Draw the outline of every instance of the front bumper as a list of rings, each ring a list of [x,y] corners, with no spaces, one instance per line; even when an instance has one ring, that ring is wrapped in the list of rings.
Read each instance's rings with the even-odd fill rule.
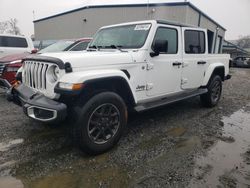
[[[11,88],[10,88],[7,93],[7,97],[9,101],[12,101],[17,104],[23,107],[24,113],[29,117],[36,120],[44,122],[58,122],[62,121],[66,118],[67,112],[67,106],[64,104],[50,99],[42,94],[38,92],[33,91],[32,89],[22,84],[19,85]]]

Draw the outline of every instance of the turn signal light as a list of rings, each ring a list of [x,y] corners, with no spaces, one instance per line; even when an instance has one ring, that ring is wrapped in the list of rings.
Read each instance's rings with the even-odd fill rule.
[[[68,83],[60,82],[58,86],[60,87],[58,88],[69,90],[74,90],[74,91],[82,89],[84,85],[83,83],[76,83],[78,84]]]
[[[79,90],[83,88],[83,84],[81,83],[79,84],[73,84],[72,90]]]

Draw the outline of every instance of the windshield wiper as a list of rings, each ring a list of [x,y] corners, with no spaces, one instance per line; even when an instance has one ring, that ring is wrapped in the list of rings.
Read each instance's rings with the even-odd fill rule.
[[[101,48],[108,48],[117,49],[122,52],[128,52],[126,51],[121,49],[122,46],[118,45],[120,46],[113,45],[105,46],[99,46],[93,45],[88,47],[89,49],[94,49],[99,51]],[[91,51],[93,50],[89,50]]]
[[[111,46],[105,46],[105,48],[110,48],[108,47],[115,49],[117,49],[122,52],[127,52],[127,51],[120,49],[124,46],[118,45],[120,46],[113,45],[109,45]]]
[[[93,45],[88,47],[89,49],[95,49],[99,51],[100,47],[100,46]],[[93,50],[89,50],[91,51]]]

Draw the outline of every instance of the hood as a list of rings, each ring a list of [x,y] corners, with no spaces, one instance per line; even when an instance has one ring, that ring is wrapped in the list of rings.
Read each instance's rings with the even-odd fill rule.
[[[70,52],[49,53],[46,53],[39,55],[41,59],[43,56],[52,57],[62,60],[64,63],[68,62],[71,64],[72,68],[77,68],[88,67],[106,65],[118,64],[131,63],[132,59],[131,52],[122,52],[118,50],[110,50],[108,51],[104,50],[102,51],[90,51]]]
[[[18,54],[14,54],[5,56],[1,58],[0,59],[0,63],[8,63],[14,61],[20,60],[32,54],[28,53],[20,53]]]

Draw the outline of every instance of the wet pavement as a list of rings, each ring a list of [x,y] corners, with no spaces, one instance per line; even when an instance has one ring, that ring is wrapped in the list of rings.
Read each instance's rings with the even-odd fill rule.
[[[195,178],[191,182],[189,186],[192,187],[202,187],[204,184],[207,187],[237,187],[241,188],[246,187],[246,188],[250,187],[250,124],[250,106],[247,106],[229,116],[222,119],[221,124],[223,127],[223,134],[216,143],[214,143],[212,148],[207,152],[205,156],[198,157],[196,161]]]
[[[69,129],[70,125],[64,124],[53,126],[44,125],[30,120],[22,114],[22,109],[6,101],[0,90],[0,188],[62,188],[70,187],[74,188],[87,187],[219,187],[246,187],[250,187],[250,81],[250,69],[231,69],[233,78],[224,84],[223,94],[220,104],[216,107],[211,109],[201,107],[198,97],[140,114],[131,114],[129,120],[128,127],[117,147],[107,153],[97,156],[87,156],[72,144]]]

